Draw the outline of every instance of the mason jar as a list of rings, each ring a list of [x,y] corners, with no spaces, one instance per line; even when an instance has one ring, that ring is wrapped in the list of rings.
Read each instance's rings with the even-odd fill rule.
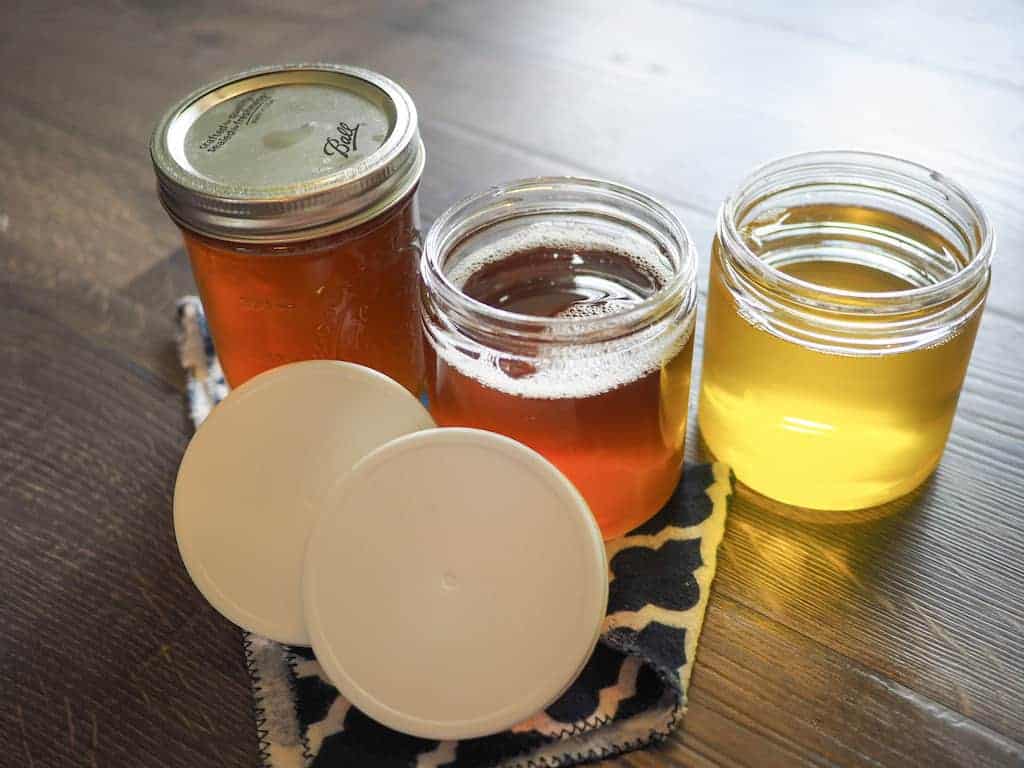
[[[795,155],[761,166],[725,201],[719,213],[711,263],[699,413],[700,434],[711,455],[730,464],[742,488],[784,504],[812,510],[843,511],[870,508],[910,493],[933,472],[942,455],[987,295],[994,240],[989,222],[978,203],[959,185],[939,173],[905,160],[863,152],[829,151]]]
[[[173,106],[158,123],[150,149],[164,207],[180,228],[219,357],[230,385],[235,386],[271,367],[317,357],[345,360],[376,368],[419,395],[423,376],[422,341],[416,310],[417,267],[420,243],[416,193],[425,160],[412,99],[400,86],[379,74],[348,66],[316,64],[256,69],[206,85]]]
[[[420,266],[422,315],[428,350],[427,380],[431,412],[439,425],[477,427],[511,436],[544,455],[567,475],[587,501],[606,538],[618,536],[653,516],[674,492],[681,472],[693,344],[696,256],[693,242],[673,214],[655,200],[621,185],[576,178],[534,178],[500,186],[458,202],[435,221],[426,238]]]

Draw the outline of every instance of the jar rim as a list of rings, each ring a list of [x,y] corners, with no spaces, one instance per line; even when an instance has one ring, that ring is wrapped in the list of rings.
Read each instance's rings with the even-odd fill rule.
[[[525,178],[494,186],[460,199],[441,214],[428,229],[421,256],[420,271],[424,287],[451,309],[457,309],[515,336],[535,336],[543,332],[548,339],[590,341],[623,333],[683,304],[688,314],[696,304],[697,253],[695,243],[684,226],[668,208],[648,195],[625,185],[604,180],[570,176],[542,176]],[[640,227],[641,222],[625,210],[628,205],[650,216],[658,225],[676,252],[672,258],[672,272],[668,280],[652,294],[629,306],[595,318],[547,317],[515,312],[493,306],[467,295],[450,279],[444,268],[444,259],[454,246],[476,233],[505,221],[543,213],[586,214],[587,210],[568,201],[561,205],[528,200],[532,195],[555,189],[605,197],[622,205],[614,210],[615,221]],[[521,211],[515,207],[523,204],[528,206]]]
[[[975,197],[956,181],[924,165],[890,155],[859,150],[828,149],[785,155],[757,166],[723,202],[718,212],[717,232],[728,254],[756,277],[785,294],[808,297],[818,309],[857,313],[877,312],[881,309],[896,313],[940,304],[961,295],[985,279],[995,247],[995,237],[989,218]],[[872,181],[882,191],[896,191],[917,202],[942,208],[937,212],[955,215],[954,206],[958,204],[969,217],[978,242],[970,242],[965,267],[932,284],[893,291],[868,292],[836,288],[795,277],[764,261],[750,246],[740,232],[740,216],[755,200],[799,186],[832,181],[828,175],[839,170],[856,173],[864,179],[866,189]]]

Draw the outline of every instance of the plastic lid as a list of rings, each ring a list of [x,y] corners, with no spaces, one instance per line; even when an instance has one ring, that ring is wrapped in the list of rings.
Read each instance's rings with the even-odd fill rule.
[[[155,128],[150,148],[163,203],[178,223],[202,233],[234,241],[282,241],[306,239],[353,227],[376,216],[404,198],[421,177],[425,157],[413,101],[403,89],[385,76],[359,68],[328,63],[257,68],[204,86],[168,110]]]
[[[435,429],[394,439],[359,462],[331,496],[328,508],[309,539],[303,585],[306,619],[317,660],[342,694],[367,715],[396,730],[425,738],[450,739],[477,737],[506,729],[550,705],[580,673],[598,638],[607,603],[607,565],[601,534],[584,500],[570,482],[542,456],[519,443],[493,433],[467,429]]]
[[[434,426],[429,414],[409,392],[383,374],[355,364],[333,361],[308,361],[272,369],[244,383],[217,406],[195,434],[184,455],[175,485],[174,520],[178,545],[187,570],[201,593],[219,612],[239,626],[283,643],[309,645],[301,599],[302,562],[307,538],[335,484],[363,457],[392,438]]]

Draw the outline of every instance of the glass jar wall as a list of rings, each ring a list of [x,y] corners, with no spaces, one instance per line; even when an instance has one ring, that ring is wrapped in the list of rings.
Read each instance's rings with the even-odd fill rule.
[[[854,152],[817,152],[786,158],[761,167],[722,206],[712,253],[699,415],[701,435],[711,454],[731,465],[739,481],[749,490],[785,504],[819,510],[854,510],[876,506],[912,491],[934,471],[944,449],[986,297],[993,240],[986,217],[974,200],[954,182],[924,167],[890,157]]]
[[[428,387],[432,413],[440,425],[477,427],[509,435],[540,452],[562,470],[586,498],[607,539],[622,534],[655,514],[674,491],[681,472],[693,344],[696,254],[690,238],[672,214],[656,202],[623,186],[581,179],[543,178],[512,183],[458,203],[437,220],[426,238],[421,266],[423,321],[428,343]]]

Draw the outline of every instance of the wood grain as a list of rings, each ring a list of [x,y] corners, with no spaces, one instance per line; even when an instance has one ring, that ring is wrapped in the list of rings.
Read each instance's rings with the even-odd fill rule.
[[[943,464],[921,494],[897,516],[853,526],[816,526],[774,516],[741,498],[731,513],[682,729],[662,748],[607,762],[607,766],[1024,765],[1024,526],[1024,272],[1013,265],[1024,244],[1024,8],[1001,0],[926,8],[907,2],[847,5],[660,1],[615,2],[309,2],[290,9],[264,0],[149,0],[98,5],[6,4],[0,11],[0,277],[0,766],[189,766],[256,765],[255,736],[238,632],[209,609],[186,579],[170,530],[170,488],[189,432],[173,345],[173,304],[193,284],[177,233],[156,200],[146,147],[152,123],[167,104],[205,80],[268,61],[325,59],[357,63],[387,72],[410,88],[421,114],[429,165],[419,193],[426,222],[463,194],[513,178],[544,174],[596,175],[641,186],[667,201],[694,233],[705,265],[717,204],[752,166],[779,153],[850,144],[915,158],[956,176],[978,195],[991,214],[1000,239],[990,299]],[[692,419],[687,454],[697,457],[696,419]]]
[[[250,694],[241,654],[239,632],[221,620],[201,599],[184,572],[173,543],[170,515],[171,482],[186,439],[181,392],[120,353],[78,332],[104,319],[114,325],[135,311],[116,299],[91,303],[92,320],[81,322],[89,298],[79,303],[73,316],[44,312],[53,299],[43,290],[0,283],[0,323],[6,340],[0,347],[0,401],[4,439],[0,445],[0,486],[3,616],[0,626],[0,733],[4,733],[0,764],[15,766],[99,765],[178,766],[255,763],[255,735],[250,716]]]

